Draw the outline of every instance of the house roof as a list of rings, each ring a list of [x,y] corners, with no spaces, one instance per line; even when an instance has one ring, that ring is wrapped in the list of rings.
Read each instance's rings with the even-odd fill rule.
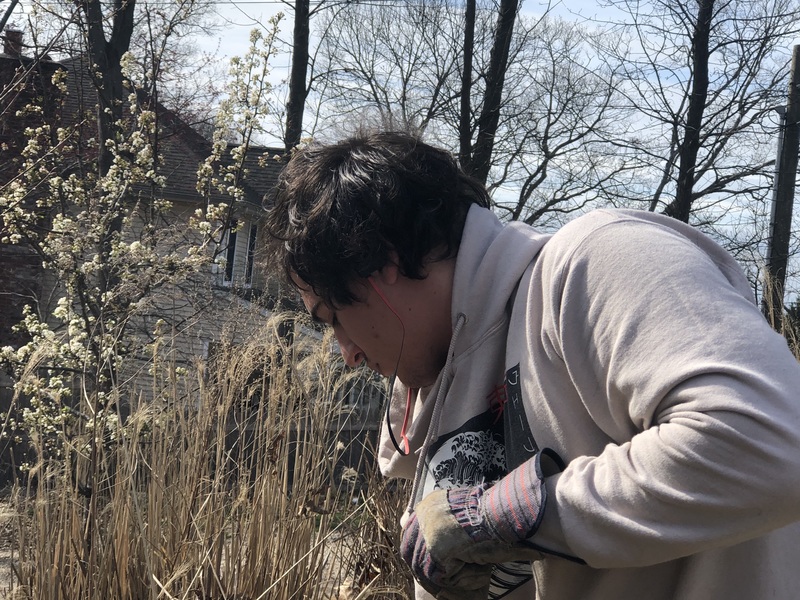
[[[205,199],[196,190],[198,166],[211,154],[212,143],[196,131],[171,110],[157,102],[155,108],[158,118],[160,134],[157,139],[157,151],[161,157],[161,171],[166,180],[163,195],[168,199],[200,202]],[[261,207],[264,198],[275,184],[284,163],[284,149],[255,146],[250,146],[245,157],[246,174],[243,181],[246,202],[252,209]],[[78,123],[82,114],[93,113],[98,102],[97,90],[91,80],[86,60],[80,56],[60,61],[68,73],[67,80],[68,95],[65,101],[62,114],[67,122]],[[215,191],[210,195],[213,202],[230,202],[230,198]],[[149,97],[139,92],[141,102],[149,104]],[[228,155],[222,161],[230,163],[231,159]],[[93,119],[88,126],[94,127]]]

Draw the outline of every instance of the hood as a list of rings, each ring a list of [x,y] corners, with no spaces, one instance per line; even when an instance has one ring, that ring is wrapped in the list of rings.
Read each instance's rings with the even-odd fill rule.
[[[478,340],[502,317],[521,277],[550,236],[539,232],[527,225],[518,222],[503,224],[492,211],[473,205],[468,214],[456,262],[453,286],[451,319],[454,327],[460,314],[466,315],[466,322],[455,347],[456,357]]]
[[[426,448],[435,438],[439,411],[452,381],[454,363],[458,363],[458,357],[478,345],[488,332],[506,317],[506,309],[522,275],[550,236],[539,233],[527,225],[516,223],[505,225],[488,209],[474,206],[469,211],[456,261],[453,285],[451,316],[453,332],[447,363],[432,387],[413,392],[413,418],[407,433],[412,450],[410,455],[404,456],[397,452],[391,440],[386,422],[382,424],[378,457],[379,467],[384,475],[417,479]],[[399,382],[394,386],[389,414],[392,430],[397,434],[402,426],[409,390]]]

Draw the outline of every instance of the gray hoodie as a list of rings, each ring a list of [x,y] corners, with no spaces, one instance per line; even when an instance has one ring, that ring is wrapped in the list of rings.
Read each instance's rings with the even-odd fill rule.
[[[753,598],[800,598],[800,451],[800,367],[781,336],[771,330],[754,304],[749,286],[734,259],[698,231],[679,222],[648,212],[601,210],[577,219],[549,238],[522,224],[502,225],[491,212],[474,206],[469,214],[456,264],[452,311],[454,333],[447,364],[434,385],[415,394],[414,418],[407,434],[413,453],[405,458],[395,451],[384,426],[378,463],[385,475],[417,478],[409,509],[431,489],[494,481],[545,446],[556,451],[567,465],[564,471],[546,478],[548,500],[541,528],[531,541],[542,549],[542,559],[529,564],[502,565],[495,570],[493,597],[578,600]],[[405,406],[406,390],[397,385],[390,416],[397,432]]]

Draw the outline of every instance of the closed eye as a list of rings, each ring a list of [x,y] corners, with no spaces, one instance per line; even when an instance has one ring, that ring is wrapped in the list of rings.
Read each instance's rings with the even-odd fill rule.
[[[335,327],[338,325],[338,320],[334,311],[330,311],[330,322],[329,322],[319,314],[320,308],[324,307],[324,303],[320,300],[315,303],[313,307],[309,311],[313,321],[321,325]]]

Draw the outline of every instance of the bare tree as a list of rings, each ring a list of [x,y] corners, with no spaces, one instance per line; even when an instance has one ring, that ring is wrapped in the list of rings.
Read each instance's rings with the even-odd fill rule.
[[[597,61],[586,38],[589,33],[577,23],[554,18],[532,20],[521,19],[519,25],[520,44],[507,73],[509,85],[502,109],[497,138],[491,190],[515,190],[504,194],[495,193],[497,208],[511,219],[553,228],[564,222],[565,215],[597,204],[607,204],[618,199],[622,189],[630,187],[634,170],[640,166],[634,153],[620,151],[620,146],[633,135],[630,127],[631,111],[620,108],[620,99],[616,89],[620,84],[618,72]]]
[[[329,36],[322,47],[326,60],[326,95],[323,104],[331,121],[340,122],[371,115],[377,124],[417,130],[458,151],[461,162],[471,162],[483,115],[494,112],[491,160],[486,183],[494,194],[498,210],[507,217],[555,226],[563,218],[559,217],[551,224],[545,216],[562,215],[609,198],[617,199],[620,187],[628,182],[636,158],[629,152],[619,151],[620,140],[629,136],[616,93],[618,72],[595,60],[584,27],[550,17],[518,18],[504,73],[505,85],[498,108],[491,111],[485,108],[495,37],[492,11],[477,9],[473,31],[470,15],[460,16],[446,6],[429,2],[378,10],[356,5],[336,17],[336,36]],[[469,48],[461,42],[474,33]],[[469,65],[469,79],[462,65]]]
[[[699,0],[694,20],[694,29],[691,35],[692,46],[691,57],[693,75],[686,116],[686,123],[684,130],[683,141],[680,146],[675,198],[665,209],[665,213],[688,223],[692,200],[692,192],[694,185],[694,173],[700,142],[700,132],[708,94],[709,74],[710,37],[714,10],[714,0]]]
[[[651,210],[661,209],[685,221],[703,203],[763,200],[771,174],[775,121],[772,112],[784,92],[790,42],[800,30],[800,11],[795,0],[749,0],[733,2],[673,0],[613,0],[603,4],[623,11],[625,19],[612,24],[600,22],[611,35],[598,48],[598,56],[609,57],[629,84],[621,88],[630,106],[636,110],[640,132],[638,149],[650,164]]]
[[[321,50],[328,61],[319,78],[320,85],[334,98],[341,99],[338,106],[364,109],[385,126],[400,126],[419,131],[438,121],[455,133],[460,161],[465,170],[477,179],[486,182],[494,165],[494,145],[503,117],[506,75],[512,55],[516,53],[514,30],[518,17],[519,4],[517,0],[504,0],[497,5],[479,6],[475,0],[467,0],[464,12],[454,11],[452,5],[434,0],[417,3],[405,3],[377,8],[352,5],[324,23],[325,30],[336,30],[336,35],[327,37]]]
[[[218,105],[221,95],[221,87],[218,82],[225,79],[220,59],[211,52],[202,52],[197,48],[197,36],[210,37],[218,28],[213,4],[208,0],[177,0],[165,10],[161,2],[150,0],[137,0],[136,19],[141,33],[134,36],[131,43],[133,56],[136,62],[136,69],[129,69],[127,74],[134,86],[141,91],[153,106],[160,103],[180,116],[182,120],[210,139],[214,124],[214,111],[208,108]]]
[[[459,159],[462,165],[471,162],[473,123],[471,109],[474,49],[475,41],[476,13],[476,0],[465,0],[464,28],[461,76],[460,103],[460,110],[458,126],[459,152]]]
[[[293,35],[290,43],[285,45],[291,48],[290,73],[287,84],[285,103],[281,107],[279,102],[275,102],[276,114],[284,117],[284,121],[278,125],[283,131],[284,146],[287,153],[300,143],[304,129],[304,120],[306,113],[306,104],[313,87],[325,84],[315,80],[316,50],[312,49],[311,30],[312,20],[322,15],[323,25],[317,28],[318,35],[317,46],[325,39],[331,30],[332,19],[338,12],[350,4],[352,0],[321,0],[312,8],[309,0],[281,0],[293,9]]]
[[[301,141],[305,103],[308,93],[307,80],[309,61],[310,27],[310,0],[295,0],[294,9],[294,27],[292,43],[292,53],[288,100],[286,104],[286,127],[284,139],[285,146],[287,153]]]
[[[321,58],[316,83],[319,103],[333,127],[352,127],[352,122],[407,129],[423,132],[442,115],[455,99],[453,92],[459,58],[460,19],[445,2],[402,3],[390,6],[352,5],[335,14],[327,14],[320,24],[321,31],[335,30],[335,35],[323,35],[320,50]]]
[[[86,52],[92,65],[96,65],[91,72],[98,94],[97,120],[99,148],[99,156],[98,161],[101,175],[105,175],[111,167],[114,159],[109,143],[116,139],[116,128],[122,120],[124,101],[127,95],[122,70],[122,57],[129,50],[134,27],[135,2],[128,0],[114,0],[109,14],[105,13],[101,0],[80,0],[79,24],[87,40]],[[112,225],[110,233],[117,229],[117,225]]]
[[[776,140],[779,125],[775,107],[783,104],[789,68],[791,44],[800,31],[800,4],[795,0],[752,0],[700,2],[685,0],[609,0],[600,7],[620,10],[624,16],[612,22],[597,18],[595,24],[610,34],[597,47],[597,54],[621,72],[623,85],[619,87],[627,105],[635,111],[636,143],[628,146],[647,166],[637,172],[642,198],[649,201],[649,210],[659,210],[690,222],[718,240],[737,256],[748,272],[757,296],[760,292],[763,255],[768,228]]]
[[[212,52],[200,52],[197,43],[198,35],[211,36],[219,25],[211,0],[177,0],[167,6],[156,0],[139,0],[120,3],[133,13],[133,27],[126,51],[124,77],[153,103],[160,103],[181,116],[188,123],[210,135],[213,125],[213,111],[208,110],[220,99],[219,81],[224,79],[221,62]],[[100,2],[101,18],[106,20],[101,27],[90,23],[85,9],[98,10],[98,3],[42,2],[36,0],[29,3],[25,28],[29,41],[27,50],[31,54],[61,60],[82,56],[89,60],[89,31],[93,32],[93,39],[99,42],[101,34],[109,46],[121,45],[123,29],[114,29],[111,21],[122,16],[112,7]]]
[[[503,91],[511,48],[514,26],[519,8],[519,0],[500,0],[488,67],[483,75],[485,80],[481,110],[477,122],[476,135],[470,157],[462,156],[463,166],[468,173],[480,181],[486,182],[491,168],[494,142],[500,120],[500,113],[503,100]],[[471,88],[461,91],[462,96],[470,96]],[[460,144],[463,149],[466,145],[465,139]]]

